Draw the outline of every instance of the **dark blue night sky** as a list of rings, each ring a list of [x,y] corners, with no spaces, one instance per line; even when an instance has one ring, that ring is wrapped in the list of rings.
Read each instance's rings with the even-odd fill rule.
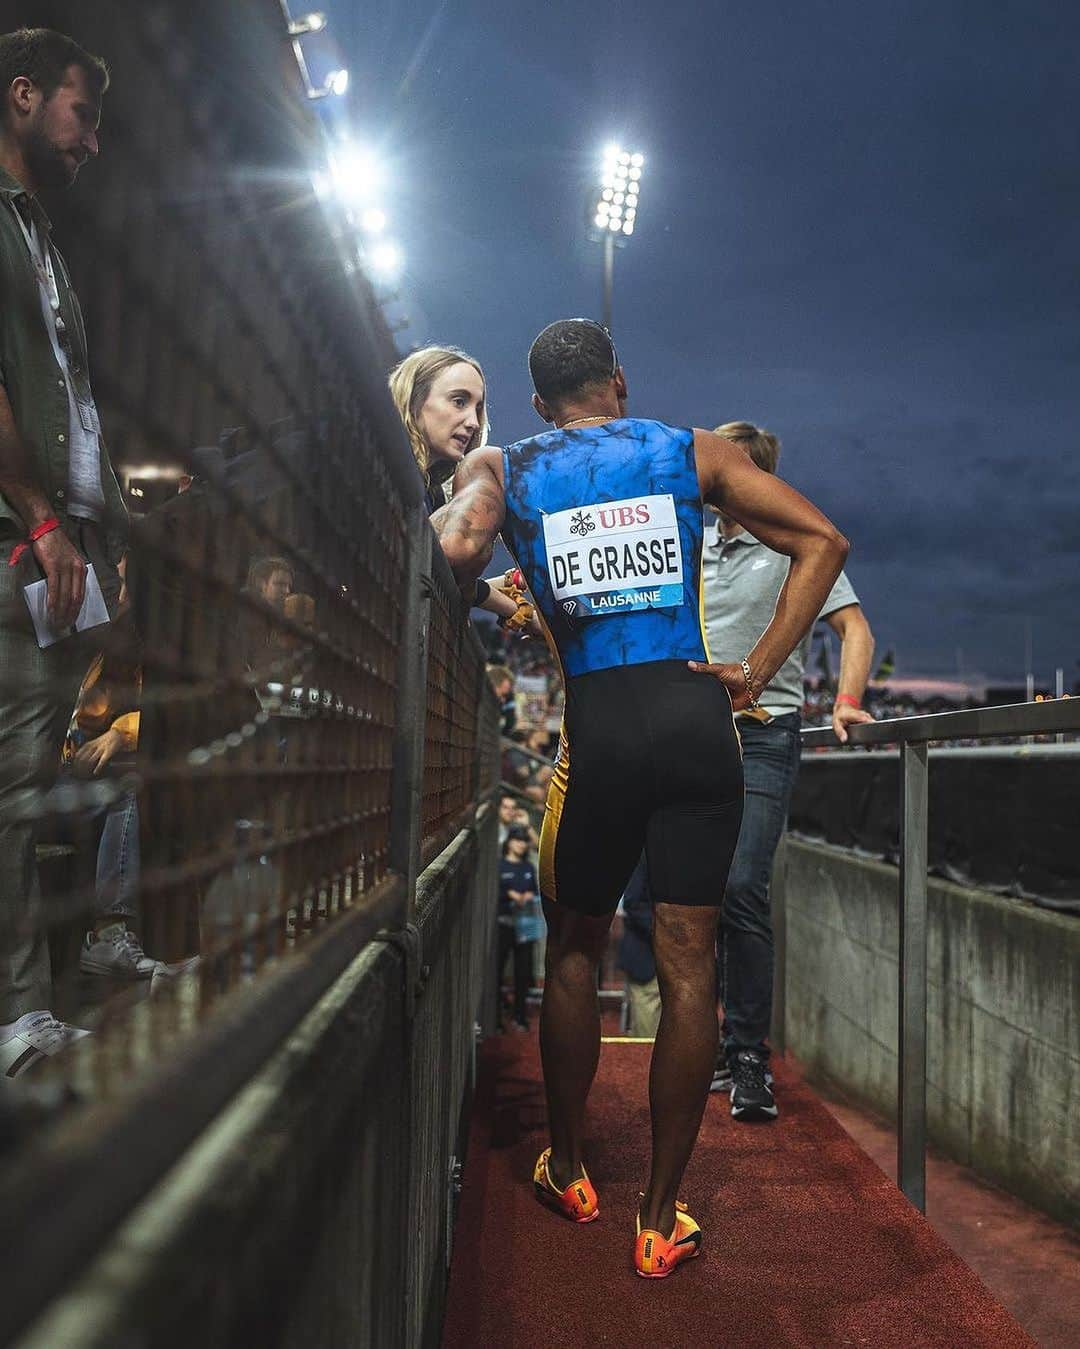
[[[637,234],[617,257],[614,326],[636,413],[686,425],[750,418],[782,436],[781,471],[833,517],[854,542],[849,571],[883,650],[895,645],[899,675],[966,672],[1022,677],[1026,619],[1031,618],[1036,675],[1080,675],[1080,380],[1078,369],[1080,149],[1079,8],[1030,0],[928,3],[617,4],[480,0],[327,0],[332,28],[353,72],[348,112],[359,136],[378,146],[393,165],[386,205],[406,254],[403,345],[447,340],[471,350],[487,369],[495,444],[536,431],[524,356],[534,333],[554,318],[600,311],[600,248],[584,238],[584,199],[603,144],[613,138],[647,153]]]

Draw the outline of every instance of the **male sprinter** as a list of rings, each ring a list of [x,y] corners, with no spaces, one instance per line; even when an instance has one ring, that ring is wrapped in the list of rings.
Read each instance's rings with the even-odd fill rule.
[[[791,487],[756,468],[743,451],[713,433],[625,417],[627,384],[608,332],[590,320],[572,319],[551,324],[536,338],[529,355],[536,411],[555,429],[506,448],[475,450],[457,469],[453,500],[432,519],[457,580],[466,586],[481,574],[499,531],[525,575],[562,665],[566,686],[564,726],[541,837],[540,884],[549,931],[540,1034],[552,1143],[536,1163],[537,1193],[579,1223],[598,1217],[598,1202],[581,1157],[584,1108],[600,1055],[597,968],[620,895],[644,847],[655,904],[655,950],[663,1008],[651,1065],[652,1167],[637,1217],[636,1271],[660,1279],[700,1250],[701,1232],[676,1195],[700,1125],[717,1052],[714,943],[718,911],[742,816],[742,772],[732,710],[751,706],[816,617],[843,564],[848,544],[829,521]],[[704,501],[719,507],[769,546],[793,559],[772,620],[741,664],[709,665],[699,610]]]

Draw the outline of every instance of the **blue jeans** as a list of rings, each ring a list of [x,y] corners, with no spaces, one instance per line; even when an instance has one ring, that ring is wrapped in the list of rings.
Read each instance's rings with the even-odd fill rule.
[[[136,793],[128,790],[106,813],[98,848],[96,872],[96,899],[99,917],[114,916],[139,921],[140,850],[139,841],[139,813]]]
[[[139,811],[135,790],[118,791],[109,779],[79,782],[65,776],[53,786],[45,801],[44,814],[49,820],[49,840],[73,842],[77,848],[85,848],[89,838],[97,838],[95,877],[95,917],[99,920],[110,917],[129,919],[137,923],[140,915],[139,893],[140,871]]]
[[[786,822],[800,757],[800,715],[796,712],[775,718],[767,724],[742,716],[737,721],[742,742],[745,795],[741,827],[724,897],[718,940],[718,993],[724,1008],[723,1045],[729,1060],[741,1050],[752,1050],[765,1057],[772,1010],[774,952],[769,887],[774,855]]]

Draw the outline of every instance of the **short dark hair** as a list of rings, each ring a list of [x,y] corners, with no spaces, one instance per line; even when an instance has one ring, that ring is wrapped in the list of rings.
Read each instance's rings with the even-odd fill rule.
[[[70,37],[48,28],[22,28],[0,35],[0,95],[5,97],[15,79],[22,77],[30,79],[42,92],[47,102],[62,84],[69,66],[77,65],[84,71],[89,89],[99,100],[108,88],[110,78],[107,65],[101,58],[88,52]],[[6,101],[0,104],[0,118],[6,115]]]
[[[617,353],[610,335],[602,325],[585,317],[557,321],[546,327],[535,339],[529,353],[529,369],[537,394],[546,403],[558,404],[592,386],[601,386],[613,377],[618,365]]]
[[[253,560],[250,565],[247,578],[247,586],[249,590],[260,589],[265,586],[276,571],[285,571],[292,581],[295,575],[294,569],[287,559],[276,556],[263,556]]]

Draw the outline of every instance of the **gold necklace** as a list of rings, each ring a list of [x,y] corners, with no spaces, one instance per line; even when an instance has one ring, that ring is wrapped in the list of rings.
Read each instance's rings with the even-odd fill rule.
[[[610,414],[606,414],[568,420],[556,429],[565,429],[569,427],[577,426],[592,422],[606,422],[613,419]]]

